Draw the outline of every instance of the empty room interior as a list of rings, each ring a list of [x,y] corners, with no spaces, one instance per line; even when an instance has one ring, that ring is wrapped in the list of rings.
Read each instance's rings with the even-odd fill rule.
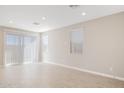
[[[0,88],[124,88],[124,5],[0,5]]]

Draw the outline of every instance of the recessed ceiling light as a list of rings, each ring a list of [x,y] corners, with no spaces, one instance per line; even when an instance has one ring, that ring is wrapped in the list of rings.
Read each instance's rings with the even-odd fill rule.
[[[81,15],[84,16],[87,14],[84,12],[82,12]]]
[[[42,20],[46,20],[46,17],[42,17]]]
[[[11,24],[14,22],[11,20],[8,22]]]

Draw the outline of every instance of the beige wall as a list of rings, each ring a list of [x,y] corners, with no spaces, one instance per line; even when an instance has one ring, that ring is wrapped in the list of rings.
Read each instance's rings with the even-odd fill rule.
[[[67,27],[54,30],[46,32],[44,33],[46,34],[48,34],[49,38],[49,44],[48,49],[49,47],[49,52],[45,54],[42,55],[42,61],[46,62],[48,61],[61,64],[78,67],[83,69],[87,69],[93,71],[111,75],[120,77],[124,77],[124,12],[120,13],[108,16],[93,20],[82,23],[77,24],[73,25]],[[84,36],[82,35],[84,39],[83,54],[84,55],[71,55],[69,52],[69,32],[76,28],[81,28],[84,34]],[[45,34],[43,33],[41,35]],[[112,70],[112,71],[110,70],[111,68]]]
[[[4,49],[3,51],[4,45],[3,47],[4,41],[3,43],[4,37],[3,32],[1,28],[0,29],[0,65],[4,64],[3,63],[3,53]]]

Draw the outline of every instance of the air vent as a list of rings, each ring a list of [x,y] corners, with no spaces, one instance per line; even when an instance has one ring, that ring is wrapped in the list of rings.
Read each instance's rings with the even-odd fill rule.
[[[39,25],[41,24],[37,22],[34,22],[33,24],[38,26]]]
[[[69,5],[70,8],[75,9],[81,6],[79,5]]]

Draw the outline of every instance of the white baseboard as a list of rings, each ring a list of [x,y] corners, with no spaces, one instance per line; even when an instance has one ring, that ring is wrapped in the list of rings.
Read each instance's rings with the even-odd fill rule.
[[[62,64],[56,63],[49,61],[44,61],[46,62],[33,63],[28,63],[28,62],[24,64],[41,64],[46,63],[55,65],[63,67],[72,69],[80,71],[89,73],[101,76],[110,78],[119,80],[124,81],[124,77],[120,77],[111,75],[98,72],[92,71],[87,69],[77,68],[79,67],[70,66]],[[16,64],[10,64],[6,65],[0,65],[0,67],[14,65],[18,65]]]
[[[122,77],[115,76],[111,75],[98,72],[92,71],[86,69],[82,69],[77,67],[65,65],[64,64],[60,64],[52,62],[43,62],[46,63],[51,64],[63,67],[72,69],[80,71],[89,73],[101,76],[110,78],[115,79],[122,81],[124,81],[124,78]]]

